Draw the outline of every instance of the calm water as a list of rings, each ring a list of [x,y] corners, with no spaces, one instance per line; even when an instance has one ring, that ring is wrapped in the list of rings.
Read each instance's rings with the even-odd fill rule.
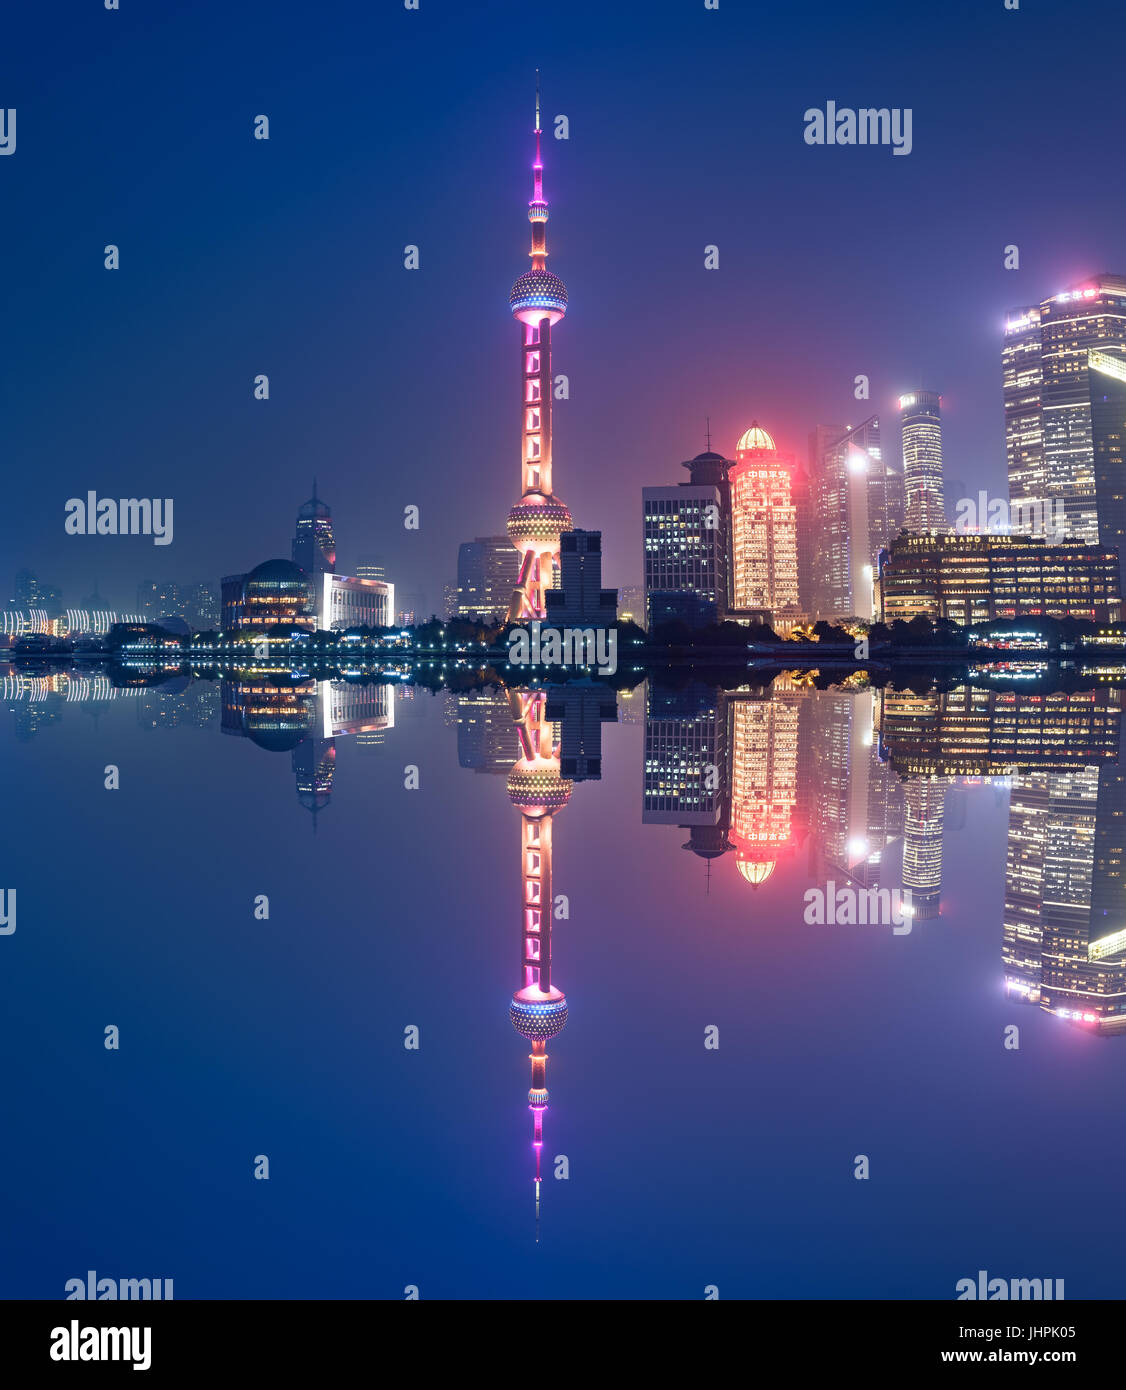
[[[562,760],[553,770],[531,762],[538,794],[560,803],[549,824],[553,859],[552,983],[567,994],[568,1024],[549,1044],[538,1244],[528,1042],[513,1030],[508,1002],[524,983],[522,818],[507,780],[520,751],[512,710],[502,696],[324,684],[285,689],[180,679],[157,694],[64,676],[45,682],[6,680],[6,884],[18,889],[18,930],[0,939],[0,977],[11,1061],[5,1099],[3,1297],[62,1297],[68,1278],[172,1277],[177,1298],[403,1297],[562,1297],[729,1298],[951,1298],[963,1276],[1062,1277],[1068,1298],[1124,1296],[1116,1155],[1125,1141],[1126,1038],[1115,1034],[1122,985],[1113,941],[1089,964],[1089,945],[1126,926],[1117,691],[1045,698],[958,691],[940,697],[815,690],[781,680],[773,693],[639,688],[627,699],[591,688],[552,693],[526,720]],[[809,891],[902,890],[906,873],[916,915],[865,926],[808,922]],[[254,1180],[255,1156],[269,1156],[269,1181]],[[106,1026],[120,1028],[120,1050],[105,1049]]]

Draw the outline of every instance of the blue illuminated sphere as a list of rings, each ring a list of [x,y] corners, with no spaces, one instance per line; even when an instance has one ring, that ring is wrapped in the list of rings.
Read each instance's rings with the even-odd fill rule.
[[[561,1032],[567,1021],[568,1009],[565,998],[540,1002],[527,1001],[514,997],[510,1004],[510,1018],[516,1031],[529,1040],[547,1040]]]
[[[548,270],[531,270],[519,277],[514,284],[509,299],[511,309],[515,317],[537,312],[562,318],[567,306],[567,290],[562,280]]]

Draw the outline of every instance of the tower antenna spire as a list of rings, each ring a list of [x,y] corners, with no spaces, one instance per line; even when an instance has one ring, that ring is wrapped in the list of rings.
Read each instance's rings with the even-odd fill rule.
[[[540,87],[540,73],[537,67],[536,74],[535,132],[538,134],[541,130],[541,110]]]
[[[706,416],[706,448],[710,453],[711,447],[710,416]]]

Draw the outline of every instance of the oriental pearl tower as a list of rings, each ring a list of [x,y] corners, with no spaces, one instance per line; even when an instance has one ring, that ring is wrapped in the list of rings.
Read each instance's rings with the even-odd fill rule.
[[[521,752],[508,777],[508,795],[521,816],[521,962],[522,986],[512,996],[509,1012],[514,1029],[531,1043],[531,1085],[527,1100],[533,1116],[533,1145],[535,1156],[536,1241],[539,1237],[543,1116],[548,1104],[546,1042],[561,1032],[568,1018],[566,995],[552,984],[551,935],[553,908],[552,877],[552,831],[554,814],[568,805],[573,783],[561,776],[559,750],[554,740],[554,724],[546,720],[546,692],[512,690],[509,699]]]
[[[549,207],[543,196],[539,78],[537,69],[534,180],[528,215],[531,223],[531,268],[514,282],[509,298],[512,315],[521,325],[522,412],[521,498],[512,508],[507,519],[507,533],[522,557],[518,580],[507,615],[509,623],[545,618],[544,592],[551,584],[553,562],[557,562],[561,534],[574,529],[569,508],[552,494],[551,375],[551,329],[566,316],[567,294],[564,283],[546,268],[546,226]]]

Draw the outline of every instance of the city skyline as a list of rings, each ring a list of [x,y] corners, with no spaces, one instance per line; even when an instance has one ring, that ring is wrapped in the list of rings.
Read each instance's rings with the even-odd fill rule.
[[[803,146],[800,111],[841,86],[837,64],[803,51],[796,16],[770,16],[775,58],[748,110],[734,60],[702,25],[675,39],[663,17],[642,38],[649,78],[627,62],[610,77],[582,51],[579,16],[561,24],[548,61],[530,38],[479,77],[466,72],[460,53],[488,41],[491,19],[459,20],[430,53],[434,81],[453,98],[466,142],[488,151],[454,251],[437,222],[447,206],[410,167],[423,149],[436,187],[464,190],[438,116],[391,70],[375,88],[402,113],[397,144],[382,151],[324,136],[354,103],[318,84],[318,122],[296,122],[282,93],[270,144],[231,152],[185,137],[177,161],[153,160],[145,210],[113,211],[136,151],[104,150],[97,214],[76,224],[61,189],[45,189],[31,160],[6,165],[17,208],[55,209],[99,250],[116,215],[125,256],[118,279],[18,213],[7,237],[34,279],[67,295],[77,330],[65,363],[71,400],[65,420],[47,415],[45,352],[49,319],[21,288],[9,308],[22,351],[7,377],[9,453],[29,479],[29,508],[0,524],[0,550],[53,579],[75,600],[96,576],[121,610],[146,569],[131,542],[64,537],[61,503],[92,485],[109,495],[151,494],[147,471],[177,476],[177,540],[154,578],[221,577],[245,548],[262,555],[314,470],[352,526],[356,549],[381,549],[401,585],[441,601],[429,571],[452,580],[455,549],[467,536],[492,534],[511,499],[497,470],[512,434],[487,403],[511,356],[503,326],[489,315],[520,246],[510,216],[521,195],[522,129],[511,117],[536,65],[544,70],[556,187],[566,190],[553,245],[585,293],[556,368],[572,377],[572,397],[557,407],[556,432],[569,460],[568,504],[604,531],[607,583],[638,583],[631,500],[660,467],[703,449],[705,415],[726,453],[752,418],[768,420],[782,447],[794,450],[819,420],[859,421],[853,378],[866,373],[892,458],[899,455],[891,420],[898,395],[931,382],[942,388],[948,482],[1004,495],[1004,423],[997,404],[997,341],[1009,313],[1118,263],[1116,194],[1102,183],[1097,152],[1065,138],[1044,113],[1027,110],[1015,177],[1047,168],[1064,147],[1070,187],[1088,210],[1079,236],[1062,200],[1045,199],[1034,220],[1013,216],[972,133],[998,127],[1020,101],[1017,73],[997,72],[945,30],[913,44],[918,19],[878,5],[851,17],[815,6],[838,51],[854,56],[848,86],[882,88],[897,63],[910,63],[916,113],[911,157]],[[794,208],[791,163],[812,172],[831,201],[861,172],[879,169],[873,216],[824,230],[754,213],[764,202]],[[647,221],[646,243],[623,276],[613,249],[615,202],[608,192],[623,148],[648,189],[685,186],[679,205]],[[231,221],[218,251],[238,269],[219,278],[186,249],[207,241],[197,211],[173,232],[174,189],[204,179],[215,154]],[[429,333],[442,305],[474,326],[474,348],[458,347],[456,392],[436,401],[428,389]],[[609,323],[621,323],[636,342],[648,283],[658,286],[666,335],[637,343],[629,366],[636,408],[622,413]],[[972,226],[940,235],[910,201],[915,187],[970,189],[977,204]],[[277,253],[250,232],[266,218],[284,244],[310,246],[309,287],[291,307],[276,298]],[[278,159],[291,173],[293,140],[341,177],[302,208],[281,193]],[[1069,69],[1066,14],[1048,12],[1019,30],[1026,61],[1042,52]],[[229,291],[261,327],[216,344],[204,318]],[[145,315],[159,303],[186,314],[191,327],[178,344],[156,340]],[[758,123],[756,179],[724,185],[718,171],[741,163],[740,140]],[[133,434],[96,427],[95,399],[108,397],[132,412]],[[954,56],[967,77],[965,109],[942,106],[944,65]],[[81,72],[50,117],[55,144],[87,92]],[[712,116],[693,107],[683,79],[704,68],[719,105]],[[977,15],[984,50],[1014,33],[1003,13]],[[423,454],[436,470],[409,490],[393,461]],[[380,312],[400,325],[393,358],[370,342]],[[394,211],[372,212],[370,189],[391,176],[401,189]],[[174,435],[167,424],[189,386],[199,421]],[[602,23],[608,59],[626,43],[624,15]],[[730,40],[751,32],[751,18],[733,12],[718,19]],[[14,44],[45,38],[35,15],[20,15]],[[207,28],[193,21],[176,35],[186,53],[205,42]],[[185,280],[154,297],[155,275],[174,261]],[[273,366],[270,402],[253,402],[253,375]],[[376,418],[360,400],[361,380],[391,402]],[[447,477],[438,460],[456,439],[465,466]],[[342,310],[339,284],[363,286],[358,313]],[[424,261],[414,276],[401,267],[404,244],[418,244]],[[329,266],[318,224],[344,232]],[[222,54],[219,119],[234,124]],[[421,532],[402,532],[402,507],[421,506]],[[104,324],[107,293],[123,307],[122,327]],[[285,501],[250,484],[262,465]],[[818,310],[827,316],[817,345],[802,328]],[[650,83],[662,71],[664,108],[656,121]],[[146,48],[171,39],[155,21],[143,31]],[[720,246],[720,270],[703,270],[704,246]],[[570,139],[554,140],[554,114],[570,116]],[[1020,270],[1004,270],[1004,247],[1020,244]],[[131,77],[114,99],[133,102],[144,85]],[[232,46],[246,41],[245,17],[232,15]],[[1094,93],[1085,118],[1097,123],[1106,94]],[[382,35],[390,17],[373,15],[358,22]],[[82,341],[101,342],[102,365],[83,352]],[[331,422],[314,402],[341,399]],[[86,38],[96,52],[110,40],[96,28]],[[73,67],[73,37],[55,39]],[[610,477],[595,459],[621,459]],[[216,348],[205,363],[188,345]],[[33,137],[25,114],[20,154]]]

